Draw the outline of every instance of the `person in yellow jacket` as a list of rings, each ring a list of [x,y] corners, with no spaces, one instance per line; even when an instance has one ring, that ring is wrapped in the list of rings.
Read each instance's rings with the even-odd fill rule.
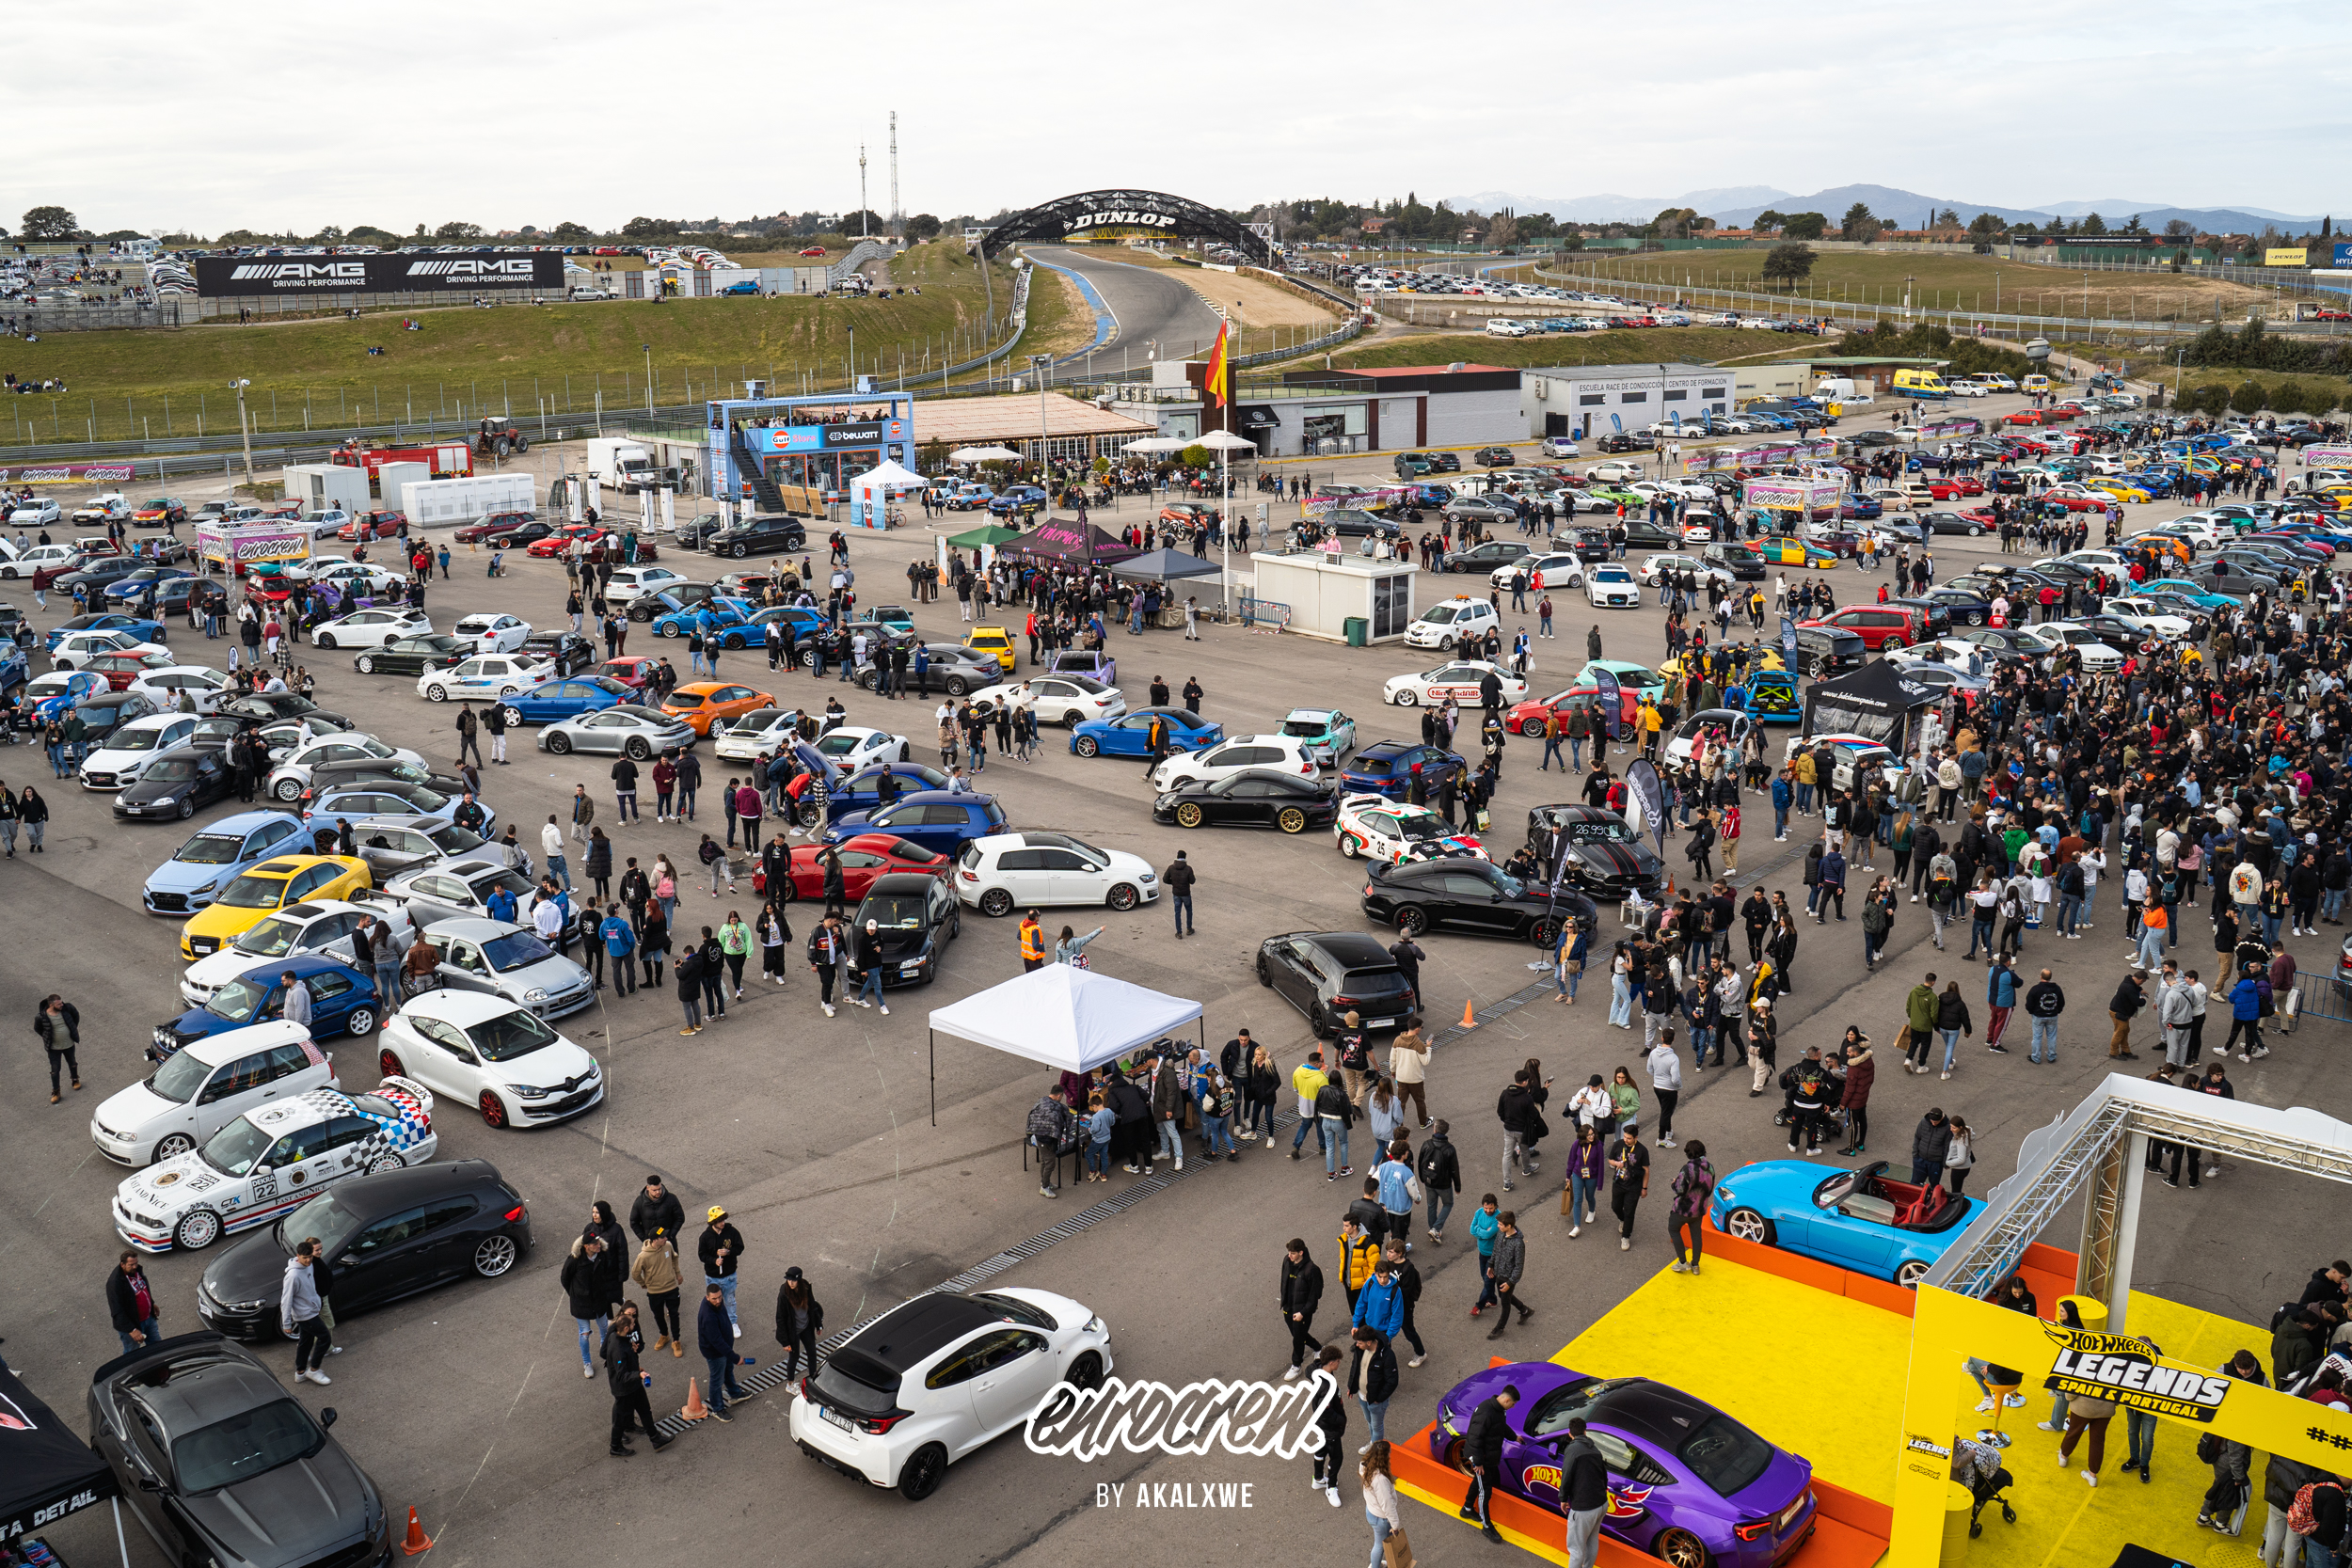
[[[1325,1137],[1314,1106],[1315,1096],[1330,1079],[1325,1069],[1323,1053],[1318,1049],[1312,1051],[1294,1070],[1291,1080],[1298,1106],[1297,1124],[1290,1155],[1293,1160],[1300,1159],[1304,1138],[1311,1127],[1317,1138],[1319,1154],[1325,1151]]]
[[[1792,766],[1796,794],[1795,806],[1801,815],[1810,815],[1813,808],[1813,792],[1818,780],[1818,769],[1815,758],[1810,750],[1801,750],[1793,760]]]
[[[1047,956],[1046,942],[1037,910],[1031,909],[1025,911],[1019,927],[1019,936],[1025,973],[1041,967]]]
[[[1662,726],[1662,718],[1654,703],[1645,699],[1641,705],[1638,720],[1641,736],[1641,752],[1645,756],[1655,757]]]
[[[1364,1283],[1371,1278],[1381,1253],[1381,1245],[1359,1220],[1343,1220],[1338,1238],[1343,1256],[1341,1272],[1344,1290],[1352,1311],[1357,1294]]]

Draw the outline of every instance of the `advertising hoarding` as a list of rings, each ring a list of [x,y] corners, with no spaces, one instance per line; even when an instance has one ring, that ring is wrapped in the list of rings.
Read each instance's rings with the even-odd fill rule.
[[[550,252],[481,250],[458,253],[402,252],[386,255],[224,258],[199,258],[194,262],[199,294],[209,298],[377,293],[472,292],[490,287],[524,286],[561,292],[564,286],[564,256]]]

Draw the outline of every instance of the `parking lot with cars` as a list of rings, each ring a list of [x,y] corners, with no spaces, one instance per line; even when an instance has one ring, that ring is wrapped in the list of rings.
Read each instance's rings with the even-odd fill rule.
[[[924,1013],[1021,972],[1014,911],[1036,896],[1015,878],[1061,874],[947,845],[911,831],[865,853],[850,900],[914,895],[929,985],[892,990],[893,1012],[822,1013],[801,949],[823,885],[797,847],[787,982],[749,984],[725,1019],[686,1038],[668,991],[536,999],[508,974],[481,909],[509,866],[458,852],[440,870],[366,855],[310,861],[180,941],[193,891],[290,857],[233,794],[152,822],[118,817],[114,794],[51,778],[37,748],[0,750],[8,784],[37,784],[53,807],[44,854],[1,863],[6,1002],[24,1019],[53,990],[80,1008],[82,1089],[51,1107],[35,1051],[0,1066],[0,1130],[18,1182],[0,1231],[14,1266],[6,1354],[58,1408],[78,1410],[89,1370],[115,1354],[101,1278],[122,1245],[113,1207],[140,1164],[92,1141],[99,1105],[162,1073],[143,1053],[163,1026],[208,1042],[237,1039],[228,1010],[192,1018],[186,967],[306,900],[364,911],[392,882],[400,915],[478,957],[472,978],[395,1016],[358,996],[299,1040],[187,1045],[173,1077],[243,1069],[346,1097],[354,1125],[430,1099],[431,1164],[367,1177],[405,1207],[366,1211],[367,1224],[444,1200],[473,1205],[427,1290],[354,1291],[324,1387],[286,1385],[373,1479],[395,1518],[419,1506],[446,1554],[476,1564],[536,1563],[593,1509],[599,1551],[667,1550],[678,1498],[700,1498],[710,1549],[756,1550],[788,1518],[796,1553],[854,1562],[935,1551],[941,1507],[953,1508],[960,1560],[1056,1560],[1164,1544],[1157,1515],[1095,1511],[1095,1484],[1237,1479],[1231,1458],[1045,1461],[1005,1440],[958,1457],[926,1509],[802,1458],[783,1390],[764,1392],[661,1456],[604,1457],[605,1387],[583,1378],[557,1271],[598,1198],[627,1214],[647,1172],[660,1172],[696,1230],[714,1205],[743,1233],[742,1350],[776,1356],[770,1306],[792,1266],[843,1329],[985,1264],[994,1284],[1052,1293],[1099,1315],[1121,1376],[1274,1377],[1284,1351],[1271,1299],[1279,1238],[1304,1235],[1328,1268],[1344,1192],[1263,1147],[1181,1180],[1010,1264],[995,1261],[1085,1205],[1041,1200],[1017,1141],[1045,1070],[925,1036]],[[1422,918],[1422,1006],[1434,1026],[1523,992],[1541,911],[1497,879],[1490,929],[1451,924],[1449,891],[1409,849],[1427,835],[1403,810],[1341,810],[1333,787],[1401,800],[1420,726],[1443,655],[1390,643],[1362,651],[1208,625],[1200,642],[1112,634],[1115,683],[1061,674],[1035,762],[994,755],[976,781],[1026,852],[1069,854],[1081,898],[1044,909],[1048,931],[1105,929],[1086,950],[1092,968],[1202,1003],[1212,1049],[1246,1025],[1287,1071],[1303,1057],[1322,998],[1310,977],[1260,971],[1266,938],[1283,932],[1378,937]],[[563,628],[561,566],[515,555],[496,581],[463,545],[425,604],[433,632],[295,657],[318,677],[317,703],[430,777],[453,769],[458,692],[432,695],[439,657],[507,658],[527,635]],[[756,909],[748,879],[712,894],[692,855],[701,832],[724,833],[716,790],[739,767],[692,727],[705,786],[695,822],[616,821],[602,721],[646,721],[625,704],[510,735],[507,766],[485,768],[484,800],[532,853],[550,815],[585,892],[568,803],[584,787],[621,863],[665,854],[679,866],[678,933]],[[1541,999],[1439,1045],[1429,1097],[1462,1149],[1469,1203],[1496,1181],[1494,1092],[1532,1054],[1573,1084],[1630,1055],[1597,1016]],[[1159,822],[1140,758],[1104,738],[1153,679],[1200,681],[1209,745],[1277,751],[1308,788],[1298,803],[1211,795],[1234,774],[1188,773]],[[218,1282],[208,1311],[284,1382],[293,1346],[262,1332],[264,1285],[225,1301],[273,1231],[262,1227],[148,1258],[166,1335],[199,1328],[199,1280]],[[1875,978],[1848,946],[1814,933],[1783,1039],[1895,1015],[1928,950],[1914,920]],[[1653,588],[1631,609],[1566,603],[1513,704],[1571,687],[1595,626],[1609,659],[1653,670],[1667,657]],[[1433,1367],[1408,1376],[1391,1427],[1486,1364],[1458,1323],[1479,1282],[1460,1234],[1419,1253]],[[894,702],[829,676],[776,671],[747,648],[713,685],[803,706],[839,697],[853,729],[911,739],[914,764],[932,762],[932,697]],[[1604,1311],[1655,1267],[1543,1227],[1530,1265],[1551,1336],[1565,1337]],[[1535,809],[1576,802],[1580,782],[1537,771],[1537,746],[1513,737],[1485,847],[1498,863],[1520,845]],[[2224,1240],[2269,1200],[2253,1174],[2140,1241],[2144,1268]],[[1687,1092],[1681,1119],[1736,1163],[1779,1138],[1718,1076]],[[2052,1082],[2001,1074],[1970,1083],[1970,1121],[2009,1141],[2046,1118]],[[850,559],[879,602],[932,543],[923,532],[855,541]],[[1197,934],[1176,942],[1143,871],[1163,873],[1182,848],[1196,874]],[[1741,881],[1796,890],[1803,846],[1752,833]],[[1283,1529],[1327,1511],[1284,1469],[1248,1521]],[[1931,539],[1938,581],[2020,559],[1963,533]],[[1868,604],[1885,575],[1836,564],[1769,568],[1830,581],[1841,604]],[[948,864],[975,874],[974,900],[931,910],[919,883]],[[504,1092],[564,1083],[583,1095],[594,1099],[542,1118]],[[675,1410],[700,1358],[658,1357],[654,1406]],[[948,599],[912,610],[921,636],[957,645],[967,631]],[[164,648],[217,669],[226,650],[172,619]],[[2170,497],[2125,505],[2135,532],[2193,510]],[[390,666],[403,642],[464,626],[463,642]],[[1057,1362],[1102,1351],[1048,1311]],[[0,589],[40,635],[56,628],[20,579]],[[1453,576],[1420,579],[1422,606],[1489,585]],[[2074,1088],[2098,1077],[2095,1053],[2074,1050],[2059,1078]],[[2304,1066],[2281,1060],[2267,1094],[2292,1104]],[[664,553],[664,565],[707,583],[723,562]],[[1343,461],[1333,476],[1382,483],[1384,457]],[[684,657],[638,625],[628,653]],[[1887,1093],[1898,1127],[1928,1100]],[[88,1520],[74,1527],[85,1552],[112,1548]],[[909,1369],[961,1341],[951,1323]],[[406,801],[411,832],[446,821]],[[166,1560],[134,1529],[134,1562]],[[1534,616],[1503,611],[1505,641]]]

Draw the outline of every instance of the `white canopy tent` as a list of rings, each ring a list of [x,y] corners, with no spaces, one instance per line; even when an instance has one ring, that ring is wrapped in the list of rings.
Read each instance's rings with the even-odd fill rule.
[[[850,477],[847,483],[851,500],[851,523],[855,526],[881,530],[884,525],[888,491],[892,489],[920,488],[926,483],[921,476],[890,460],[885,460],[874,468]]]
[[[949,455],[950,463],[961,466],[996,461],[1018,462],[1021,456],[1019,452],[1001,446],[982,446],[955,449]]]
[[[1049,963],[929,1014],[932,1089],[932,1123],[936,1125],[936,1037],[944,1033],[1069,1072],[1085,1073],[1204,1017],[1200,1004],[1163,994],[1120,979],[1066,964]]]

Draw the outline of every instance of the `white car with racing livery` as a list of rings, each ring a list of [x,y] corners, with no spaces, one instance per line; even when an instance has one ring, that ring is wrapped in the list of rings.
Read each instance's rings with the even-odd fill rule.
[[[1491,858],[1476,837],[1458,832],[1433,809],[1395,801],[1375,793],[1344,796],[1334,824],[1335,843],[1343,855],[1397,863],[1459,856],[1486,860]]]
[[[1482,683],[1489,673],[1499,678],[1502,705],[1508,706],[1525,699],[1528,684],[1503,666],[1486,661],[1458,660],[1427,671],[1392,677],[1383,687],[1383,701],[1395,705],[1441,705],[1449,697],[1465,708],[1482,701]]]

